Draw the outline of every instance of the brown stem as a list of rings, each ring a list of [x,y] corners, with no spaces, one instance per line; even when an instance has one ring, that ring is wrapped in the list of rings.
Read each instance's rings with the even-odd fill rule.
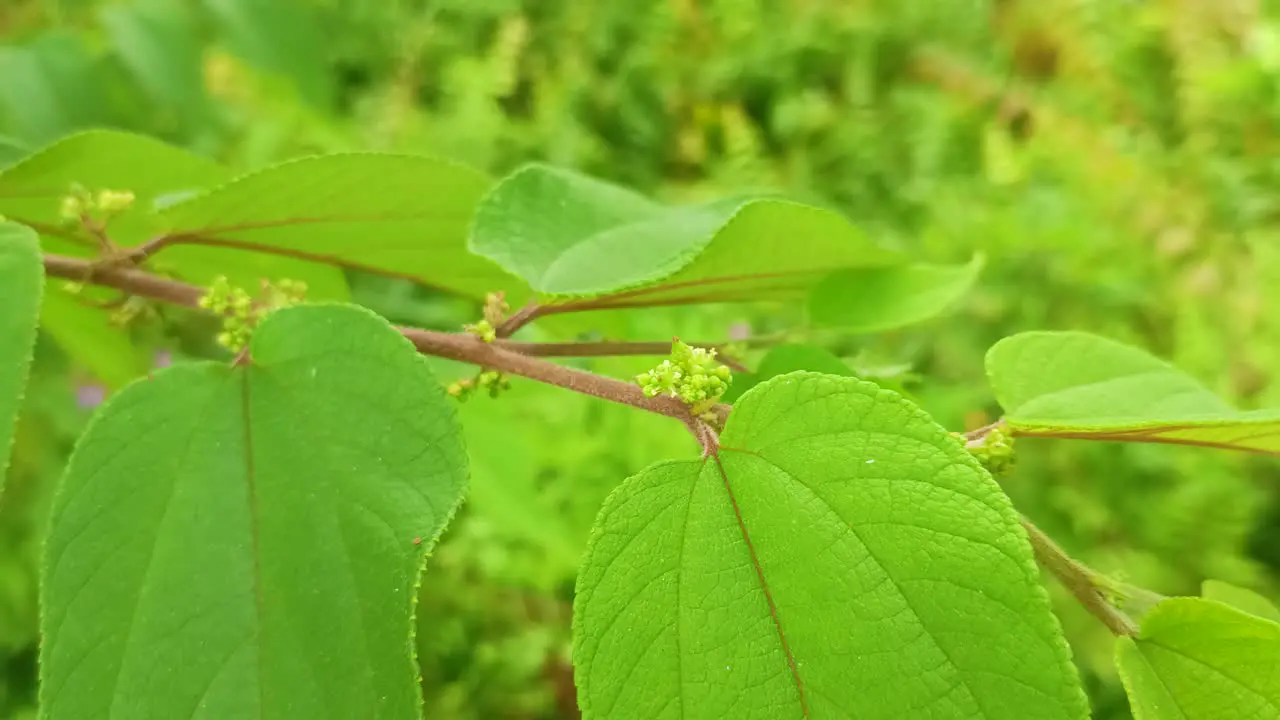
[[[399,331],[412,342],[422,353],[473,364],[554,385],[577,392],[636,407],[680,420],[692,429],[696,429],[696,422],[686,405],[675,398],[665,396],[646,398],[638,385],[555,364],[524,354],[502,348],[496,343],[486,343],[470,334],[441,332],[412,328],[399,327]]]
[[[985,438],[989,434],[994,430],[1003,426],[1005,421],[1002,418],[986,425],[964,433],[967,441],[981,443]]]
[[[205,290],[189,284],[164,278],[137,269],[98,265],[96,261],[51,254],[44,254],[44,265],[46,273],[51,276],[65,278],[80,282],[88,282],[113,288],[135,295],[174,304],[195,307]]]
[[[1136,636],[1139,629],[1133,619],[1110,603],[1100,589],[1103,583],[1099,574],[1072,558],[1046,534],[1023,516],[1021,522],[1029,537],[1037,561],[1059,579],[1083,607],[1101,621],[1115,636]]]
[[[452,359],[562,387],[570,390],[638,408],[680,420],[701,440],[699,424],[685,404],[672,397],[645,397],[640,387],[634,384],[559,365],[488,343],[466,333],[446,333],[413,328],[397,328],[421,353]],[[165,279],[137,269],[94,265],[94,261],[49,254],[43,258],[46,272],[50,276],[81,280],[118,289],[131,294],[178,305],[196,307],[204,288],[173,280]]]
[[[608,357],[631,356],[660,356],[670,354],[672,343],[663,341],[610,341],[586,342],[545,343],[499,340],[494,343],[498,347],[523,354],[538,357]],[[721,353],[716,356],[721,362],[738,372],[749,372],[748,368],[735,359]],[[697,347],[721,350],[729,343],[689,343]]]
[[[638,385],[558,365],[534,357],[532,353],[512,350],[510,341],[487,343],[469,334],[440,332],[402,327],[397,329],[422,353],[472,364],[527,378],[676,419],[685,424],[703,448],[704,454],[715,455],[718,443],[715,431],[693,415],[688,407],[677,399],[665,396],[647,398]],[[111,287],[134,295],[178,305],[196,307],[204,288],[152,275],[134,268],[105,266],[90,260],[45,254],[43,264],[48,275]],[[1098,618],[1116,635],[1137,635],[1137,627],[1132,619],[1109,602],[1100,590],[1104,583],[1098,574],[1071,558],[1052,540],[1027,519],[1021,518],[1038,561],[1059,579],[1086,609]],[[722,426],[731,406],[720,404],[711,410]],[[989,427],[973,433],[979,439]],[[528,352],[531,344],[518,345]]]
[[[544,307],[535,300],[531,300],[495,329],[498,338],[508,338],[521,328],[539,317]]]

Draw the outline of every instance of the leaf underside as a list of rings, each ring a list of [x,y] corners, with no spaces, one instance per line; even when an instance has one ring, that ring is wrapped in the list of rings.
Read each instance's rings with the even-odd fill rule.
[[[38,151],[0,173],[0,214],[40,229],[43,251],[83,258],[99,257],[101,250],[88,235],[64,223],[60,213],[62,199],[76,183],[90,190],[127,190],[135,193],[134,207],[109,221],[106,232],[121,247],[135,246],[164,234],[165,224],[154,210],[180,195],[198,192],[228,179],[230,172],[213,161],[148,137],[117,131],[98,130],[72,135]],[[288,257],[237,252],[221,248],[177,245],[158,253],[150,264],[189,282],[205,286],[217,275],[225,275],[233,284],[256,291],[260,278],[298,280],[307,283],[309,299],[345,300],[350,296],[342,270]],[[144,372],[147,366],[123,329],[110,325],[107,312],[80,301],[56,287],[46,294],[41,323],[67,354],[109,386],[116,387]]]
[[[37,235],[28,228],[9,222],[0,222],[0,491],[3,489],[13,438],[13,431],[21,404],[34,347],[43,281],[43,271]]]
[[[948,266],[913,264],[841,271],[827,277],[814,288],[808,303],[810,321],[814,326],[838,328],[847,332],[871,333],[910,325],[936,316],[955,304],[974,284],[983,265],[983,258],[977,257],[966,265]]]
[[[417,156],[380,154],[338,154],[289,161],[233,180],[208,192],[181,201],[160,212],[171,233],[194,244],[284,254],[400,277],[478,298],[494,290],[507,290],[509,300],[515,303],[527,295],[527,288],[489,261],[471,254],[466,248],[467,226],[490,180],[478,172],[449,161]]]
[[[470,248],[526,280],[539,293],[561,297],[616,295],[616,302],[697,302],[803,296],[817,281],[836,269],[896,265],[902,257],[875,245],[837,213],[789,201],[767,198],[722,200],[695,206],[663,206],[628,190],[571,171],[535,164],[521,169],[501,181],[480,204],[470,236]]]
[[[1190,376],[1146,352],[1109,339],[1080,332],[1030,332],[1006,338],[991,348],[986,357],[987,371],[1009,426],[1017,435],[1186,444],[1280,455],[1280,409],[1237,411]]]
[[[1136,720],[1237,720],[1241,718],[1280,718],[1280,674],[1277,670],[1280,653],[1280,624],[1236,610],[1222,603],[1196,598],[1172,598],[1157,605],[1143,620],[1139,637],[1117,640],[1116,659]]]
[[[795,372],[761,383],[734,405],[717,459],[658,464],[624,482],[608,499],[597,520],[578,583],[574,627],[578,692],[585,717],[630,718],[974,717],[989,718],[1086,718],[1086,702],[1015,512],[988,474],[928,416],[898,396],[856,379]]]
[[[421,704],[411,648],[412,602],[421,562],[459,502],[465,481],[465,456],[452,404],[419,354],[384,321],[361,309],[346,306],[304,306],[277,311],[258,328],[251,343],[252,365],[235,368],[213,363],[183,364],[136,382],[107,403],[78,444],[54,504],[42,579],[41,705],[43,718],[418,718]]]

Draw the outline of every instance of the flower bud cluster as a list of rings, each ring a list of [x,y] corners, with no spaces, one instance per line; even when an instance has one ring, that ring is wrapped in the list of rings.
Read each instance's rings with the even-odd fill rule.
[[[480,389],[487,389],[491,398],[496,398],[502,391],[510,388],[510,383],[507,377],[501,372],[490,370],[483,370],[473,379],[463,379],[449,385],[447,389],[448,394],[464,402],[473,394]]]
[[[496,339],[496,330],[492,323],[486,319],[482,319],[476,323],[464,325],[464,330],[468,333],[480,338],[487,343],[493,343]]]
[[[285,279],[273,284],[264,281],[262,296],[256,300],[242,288],[232,286],[225,276],[218,276],[207,292],[198,301],[199,307],[224,316],[223,328],[216,338],[218,344],[233,352],[240,352],[248,343],[254,327],[272,311],[300,303],[305,298],[306,286],[304,282]]]
[[[982,465],[993,475],[1001,475],[1009,472],[1014,468],[1016,459],[1014,448],[1014,438],[1003,426],[998,425],[987,431],[978,442],[966,441],[965,435],[960,433],[951,433],[963,443],[968,451],[977,458]]]
[[[678,398],[690,406],[704,408],[714,404],[728,388],[732,378],[730,368],[715,362],[717,350],[693,347],[677,339],[672,344],[671,357],[650,370],[637,376],[636,380],[646,397],[665,395]]]
[[[61,199],[60,215],[65,222],[78,222],[87,217],[99,216],[102,220],[125,211],[132,207],[136,199],[133,191],[104,189],[94,193],[79,185],[73,185],[70,192]]]

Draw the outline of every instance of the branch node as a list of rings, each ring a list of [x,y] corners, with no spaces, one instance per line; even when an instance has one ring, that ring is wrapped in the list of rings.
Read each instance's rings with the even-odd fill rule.
[[[535,300],[530,301],[496,327],[496,338],[507,338],[511,336],[517,331],[541,315],[544,307]]]

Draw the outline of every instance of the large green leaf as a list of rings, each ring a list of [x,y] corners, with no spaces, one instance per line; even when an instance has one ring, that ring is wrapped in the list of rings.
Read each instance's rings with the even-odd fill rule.
[[[279,310],[255,332],[248,366],[202,363],[175,366],[135,383],[107,403],[77,445],[53,508],[42,581],[41,705],[44,718],[419,718],[421,705],[410,639],[414,590],[424,556],[455,510],[466,482],[465,455],[453,406],[425,362],[385,321],[357,307],[321,305]]]
[[[513,300],[520,296],[521,284],[488,261],[470,254],[466,248],[466,229],[475,207],[490,182],[480,173],[452,162],[424,157],[375,154],[338,154],[287,162],[234,180],[209,192],[174,204],[162,212],[176,241],[274,253],[329,262],[410,279],[476,297],[493,290],[508,289]]]
[[[697,302],[801,297],[827,274],[840,269],[890,266],[903,262],[899,255],[876,246],[837,212],[779,199],[729,199],[696,206],[671,207],[655,203],[628,190],[569,171],[536,164],[522,168],[499,183],[479,207],[469,241],[471,249],[526,280],[537,291],[552,296],[591,296],[616,293],[621,306],[643,295],[644,302]]]
[[[90,189],[130,190],[137,196],[134,210],[114,222],[111,229],[119,242],[128,243],[145,239],[157,230],[154,220],[147,222],[146,217],[156,199],[173,193],[194,192],[223,181],[229,176],[228,170],[211,160],[142,135],[110,130],[93,130],[66,137],[39,150],[0,174],[0,212],[15,218],[48,225],[59,224],[61,200],[76,183]]]
[[[905,326],[925,320],[941,313],[957,302],[973,285],[983,265],[981,257],[965,265],[953,266],[920,265],[916,264],[846,270],[827,277],[815,287],[809,299],[810,320],[815,326],[837,327],[848,332],[877,332]]]
[[[3,487],[13,438],[13,431],[23,394],[34,346],[43,280],[43,268],[36,234],[28,228],[14,223],[0,221],[0,491]]]
[[[1280,718],[1280,673],[1276,672],[1280,651],[1280,624],[1238,611],[1222,603],[1194,598],[1172,598],[1157,605],[1143,620],[1139,637],[1118,639],[1116,659],[1136,720],[1237,720],[1241,718]]]
[[[176,198],[191,195],[228,179],[230,171],[206,158],[144,136],[114,131],[91,131],[72,136],[44,148],[0,174],[0,213],[48,229],[43,236],[46,251],[89,257],[98,249],[83,236],[79,244],[64,238],[65,230],[59,232],[61,200],[75,183],[90,189],[130,190],[136,196],[134,208],[111,220],[107,231],[115,242],[131,247],[161,235],[166,226],[156,210],[172,204]],[[225,249],[194,246],[179,246],[162,250],[155,262],[187,281],[206,286],[216,275],[225,275],[234,284],[256,290],[260,278],[301,280],[308,284],[310,299],[345,300],[349,296],[342,270],[293,257],[229,251]]]
[[[1144,442],[1174,443],[1280,454],[1280,410],[1238,411],[1194,379],[1144,351],[1105,338],[1081,332],[1029,332],[1006,338],[991,348],[986,357],[987,371],[1010,428],[1018,435]]]
[[[575,597],[575,658],[580,704],[588,718],[827,718],[980,717],[1022,719],[1087,717],[1085,699],[1016,513],[989,475],[937,423],[898,395],[857,379],[793,372],[751,389],[735,406],[722,436],[718,458],[661,463],[624,482],[609,498],[597,519]]]

